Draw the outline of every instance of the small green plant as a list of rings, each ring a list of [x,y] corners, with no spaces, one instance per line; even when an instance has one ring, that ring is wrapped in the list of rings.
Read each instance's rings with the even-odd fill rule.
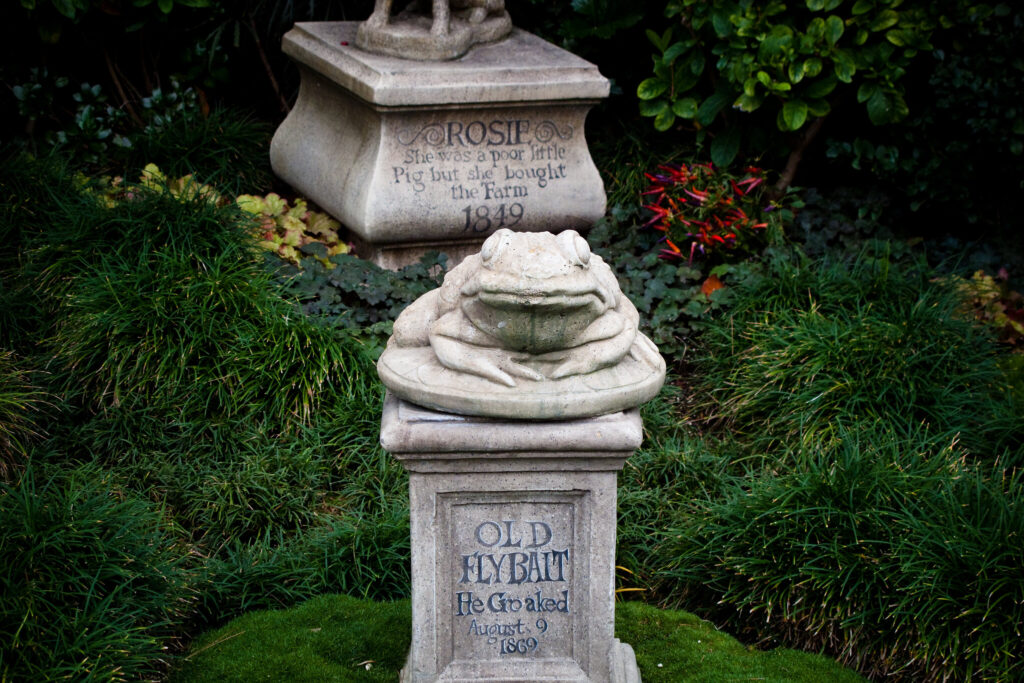
[[[342,241],[338,234],[340,223],[326,214],[309,209],[305,199],[298,198],[292,207],[276,193],[271,193],[263,197],[241,194],[235,201],[243,211],[253,216],[259,223],[257,228],[260,246],[276,254],[283,259],[299,266],[302,253],[310,254],[329,267],[329,257],[350,252],[350,246]],[[322,249],[316,249],[313,244],[321,245]],[[308,248],[302,252],[303,246]]]
[[[299,247],[300,257],[298,266],[288,263],[283,266],[276,258],[269,264],[277,280],[290,295],[300,301],[306,313],[323,320],[325,324],[355,331],[374,356],[379,356],[391,331],[391,325],[403,309],[423,294],[441,285],[447,257],[436,252],[426,253],[418,263],[408,265],[397,271],[387,270],[347,252],[328,255],[326,246],[315,241]]]
[[[979,320],[997,330],[1001,340],[1013,345],[1021,343],[1024,338],[1024,297],[1018,292],[1011,290],[1008,285],[1008,274],[1004,269],[994,277],[979,269],[969,279],[957,278],[954,283],[964,297],[963,310]]]

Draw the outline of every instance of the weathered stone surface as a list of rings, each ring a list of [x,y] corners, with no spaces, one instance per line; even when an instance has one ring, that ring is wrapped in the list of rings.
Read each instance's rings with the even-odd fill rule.
[[[462,58],[446,62],[419,62],[368,53],[354,46],[356,22],[298,23],[284,38],[283,50],[299,64],[302,80],[298,101],[271,141],[271,163],[279,176],[341,221],[373,254],[410,243],[443,251],[447,241],[474,242],[505,226],[518,231],[543,231],[555,226],[585,230],[603,215],[606,201],[603,185],[584,138],[584,118],[592,105],[608,94],[609,84],[593,65],[524,31],[514,30],[506,40],[476,47]]]
[[[487,239],[480,253],[469,257],[446,275],[444,284],[411,304],[396,321],[391,339],[377,366],[384,384],[398,395],[417,404],[457,413],[521,419],[561,419],[602,414],[633,407],[655,396],[664,380],[666,365],[655,347],[637,328],[639,316],[634,306],[621,292],[613,272],[574,230],[565,231],[556,236],[550,233],[514,233],[504,228]]]
[[[358,27],[356,45],[370,52],[418,60],[448,60],[463,55],[472,45],[503,39],[512,29],[512,23],[502,0],[433,0],[429,17],[422,12],[421,5],[426,7],[426,2],[411,4],[397,16],[391,16],[392,0],[376,0],[373,14]]]
[[[616,477],[625,460],[641,442],[642,432],[638,411],[561,422],[526,422],[451,415],[420,408],[389,395],[385,402],[380,441],[410,472],[413,598],[413,642],[401,680],[408,682],[461,681],[554,681],[634,683],[640,680],[631,648],[614,638],[614,577]]]

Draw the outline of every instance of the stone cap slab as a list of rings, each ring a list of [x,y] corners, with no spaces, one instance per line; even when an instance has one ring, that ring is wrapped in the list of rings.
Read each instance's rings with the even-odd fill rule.
[[[294,60],[317,71],[365,101],[383,107],[559,101],[596,101],[608,96],[611,83],[599,73],[596,66],[532,34],[516,29],[504,40],[475,47],[459,59],[440,62],[423,62],[369,53],[354,46],[359,22],[299,22],[283,38],[283,51]]]
[[[511,420],[449,414],[421,407],[401,399],[387,392],[382,418],[380,441],[385,450],[399,458],[404,454],[450,454],[454,457],[465,457],[470,453],[522,453],[530,458],[555,455],[571,459],[575,453],[588,458],[603,453],[629,454],[641,446],[643,434],[639,409],[634,409],[590,418],[554,421]]]

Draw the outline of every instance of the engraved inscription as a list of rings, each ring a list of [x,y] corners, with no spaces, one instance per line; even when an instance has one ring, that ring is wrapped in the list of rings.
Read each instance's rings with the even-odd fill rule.
[[[454,229],[465,234],[488,234],[504,227],[513,228],[529,215],[532,204],[569,177],[573,167],[571,144],[575,132],[572,125],[541,119],[503,117],[491,119],[475,118],[435,122],[399,131],[396,137],[399,145],[388,181],[395,190],[416,197],[427,197],[443,211],[450,214]]]
[[[574,613],[572,580],[573,568],[573,513],[570,504],[521,504],[483,504],[456,507],[452,581],[453,640],[460,657],[556,657],[571,654],[571,618]]]

